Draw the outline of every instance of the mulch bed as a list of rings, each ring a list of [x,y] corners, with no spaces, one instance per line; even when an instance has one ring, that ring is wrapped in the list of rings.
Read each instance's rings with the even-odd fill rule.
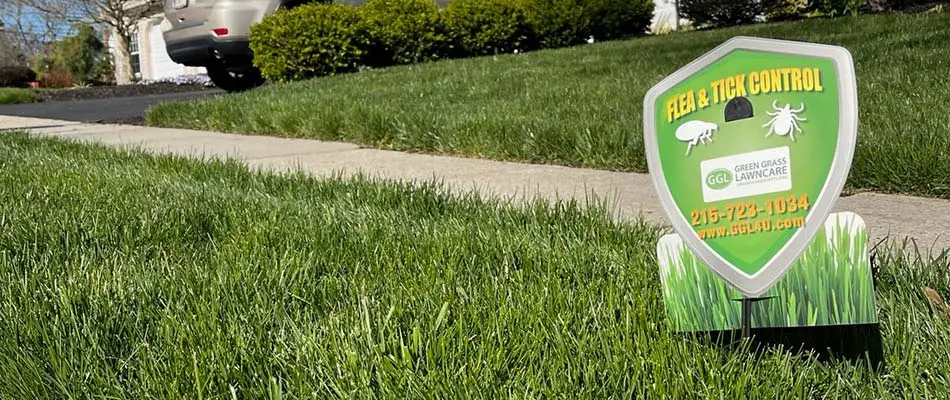
[[[67,101],[74,100],[96,99],[130,97],[150,95],[201,91],[204,90],[213,90],[213,88],[197,84],[156,83],[147,85],[131,85],[103,86],[83,88],[39,91],[36,96],[39,102]]]

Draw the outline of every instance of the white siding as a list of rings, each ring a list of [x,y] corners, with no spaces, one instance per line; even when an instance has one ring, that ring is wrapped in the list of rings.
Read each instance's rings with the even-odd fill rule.
[[[129,46],[134,49],[137,47],[140,69],[139,78],[145,80],[153,80],[173,77],[181,75],[202,74],[206,73],[205,68],[195,67],[189,67],[173,62],[168,56],[161,30],[161,23],[164,17],[160,14],[152,17],[143,19],[137,24],[138,32],[133,36],[138,38],[137,46]],[[110,53],[117,57],[116,44],[112,33],[107,42]],[[122,63],[116,62],[116,70],[122,69]]]
[[[145,79],[156,79],[167,78],[187,74],[185,65],[175,63],[169,56],[167,52],[162,34],[160,23],[153,23],[149,30],[148,38],[149,58],[149,75]]]

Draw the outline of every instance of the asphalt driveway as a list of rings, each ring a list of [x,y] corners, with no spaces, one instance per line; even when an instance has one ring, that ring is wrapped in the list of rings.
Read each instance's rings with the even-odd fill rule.
[[[139,124],[143,122],[146,109],[158,103],[180,101],[223,94],[224,91],[215,89],[191,92],[159,94],[129,97],[46,102],[10,105],[0,105],[0,115],[41,118],[92,123],[112,123]]]

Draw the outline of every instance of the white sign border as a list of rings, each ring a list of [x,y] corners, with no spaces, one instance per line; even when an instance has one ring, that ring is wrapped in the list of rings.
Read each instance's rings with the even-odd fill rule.
[[[856,144],[858,124],[858,103],[856,77],[852,56],[847,49],[837,46],[773,39],[738,36],[723,43],[665,78],[649,90],[644,98],[644,112],[643,116],[645,148],[651,179],[662,206],[674,228],[694,254],[729,284],[748,297],[756,297],[764,293],[784,275],[817,232],[833,209],[848,177]],[[805,226],[797,231],[785,245],[754,275],[749,275],[739,270],[713,250],[699,238],[686,218],[677,208],[668,187],[660,164],[657,141],[655,104],[659,96],[691,76],[736,50],[746,50],[831,59],[835,63],[837,75],[839,106],[838,142],[829,175],[805,222]]]

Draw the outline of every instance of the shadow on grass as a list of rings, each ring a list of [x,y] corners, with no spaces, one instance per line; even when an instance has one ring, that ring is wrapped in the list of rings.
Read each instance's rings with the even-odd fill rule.
[[[743,341],[741,330],[728,330],[699,332],[684,334],[684,336],[696,341],[737,351],[741,350],[759,353],[766,351],[783,350],[796,355],[812,354],[819,360],[825,362],[847,361],[856,364],[866,363],[875,371],[881,371],[885,366],[882,338],[878,322],[869,324],[833,325],[804,327],[757,328],[751,329],[751,340]]]

